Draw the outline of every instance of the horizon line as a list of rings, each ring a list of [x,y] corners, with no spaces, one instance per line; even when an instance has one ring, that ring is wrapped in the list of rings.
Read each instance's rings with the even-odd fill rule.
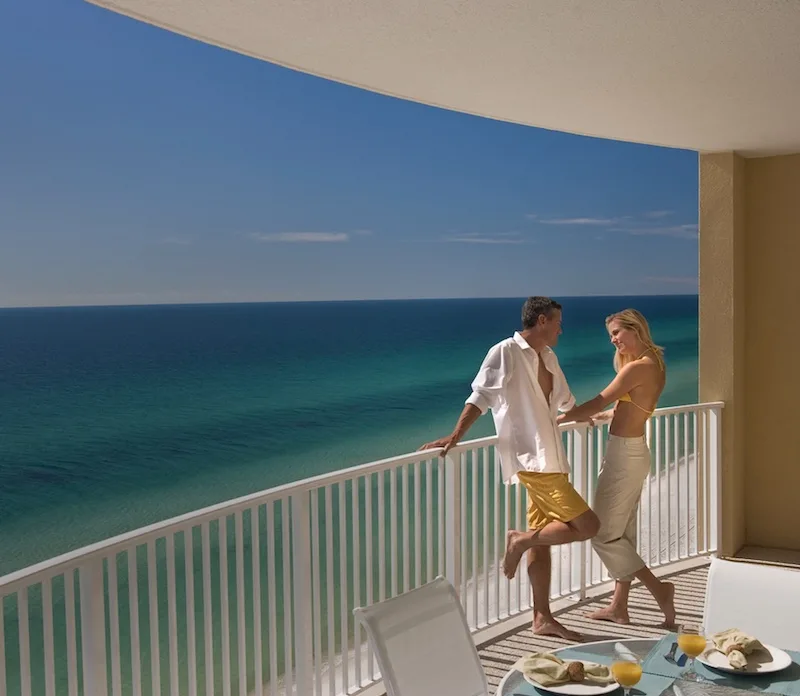
[[[227,306],[274,304],[335,304],[369,302],[416,302],[494,300],[524,300],[529,296],[497,296],[485,297],[476,296],[472,297],[435,297],[413,298],[379,298],[345,299],[289,300],[249,300],[227,301],[165,302],[96,304],[52,305],[0,305],[0,311],[8,310],[45,309],[96,309],[119,308],[180,307]],[[557,294],[549,295],[555,299],[562,298],[578,299],[591,298],[603,299],[630,298],[681,297],[700,297],[698,292],[691,293],[653,293],[631,294],[602,294],[574,295]]]

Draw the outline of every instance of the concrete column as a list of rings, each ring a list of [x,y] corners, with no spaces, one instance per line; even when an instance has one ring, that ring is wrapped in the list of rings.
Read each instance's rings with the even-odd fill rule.
[[[725,401],[722,419],[722,538],[721,553],[728,556],[743,547],[746,539],[745,516],[745,368],[745,228],[746,224],[745,203],[745,160],[736,154],[728,152],[700,155],[699,273],[699,397],[701,401]]]

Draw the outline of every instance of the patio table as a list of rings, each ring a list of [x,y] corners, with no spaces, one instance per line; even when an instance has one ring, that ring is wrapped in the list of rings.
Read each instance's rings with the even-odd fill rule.
[[[633,696],[700,696],[705,693],[711,696],[735,696],[739,694],[756,692],[786,696],[800,696],[800,654],[787,651],[793,660],[792,665],[785,670],[771,674],[740,676],[709,669],[696,661],[696,671],[708,681],[700,683],[683,681],[679,676],[686,666],[678,667],[662,659],[672,642],[677,640],[676,634],[668,634],[660,639],[616,639],[575,645],[551,651],[563,659],[579,659],[609,665],[613,662],[615,644],[620,643],[643,658],[643,677],[632,691]],[[550,692],[538,688],[527,682],[519,671],[512,669],[505,675],[498,688],[496,696],[545,696]]]

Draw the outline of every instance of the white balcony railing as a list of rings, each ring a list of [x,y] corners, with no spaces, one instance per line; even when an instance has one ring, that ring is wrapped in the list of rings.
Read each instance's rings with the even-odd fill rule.
[[[397,595],[445,573],[459,590],[473,632],[528,611],[531,605],[529,581],[522,571],[510,582],[499,571],[507,528],[525,526],[525,493],[521,487],[504,487],[494,460],[494,437],[459,445],[446,462],[425,452],[396,457],[267,490],[125,534],[0,578],[0,694],[98,696],[300,694],[354,694],[380,679],[371,653],[351,614],[354,607]],[[658,410],[647,426],[654,462],[639,508],[639,546],[652,568],[715,552],[718,538],[720,403]],[[581,596],[609,579],[588,541],[554,549],[553,597]],[[576,487],[590,503],[605,441],[604,429],[571,424],[562,428]]]

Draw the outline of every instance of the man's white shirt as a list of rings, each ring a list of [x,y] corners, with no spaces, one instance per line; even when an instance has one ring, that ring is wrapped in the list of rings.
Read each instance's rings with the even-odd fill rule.
[[[548,347],[537,353],[519,333],[515,332],[513,336],[493,346],[488,352],[472,384],[472,393],[466,402],[479,408],[482,414],[491,409],[498,438],[497,452],[504,481],[509,484],[517,481],[517,471],[527,471],[541,473],[569,473],[570,469],[563,446],[556,419],[559,410],[566,411],[575,406],[575,400],[553,350]],[[553,376],[553,386],[549,404],[538,381],[539,359]]]

